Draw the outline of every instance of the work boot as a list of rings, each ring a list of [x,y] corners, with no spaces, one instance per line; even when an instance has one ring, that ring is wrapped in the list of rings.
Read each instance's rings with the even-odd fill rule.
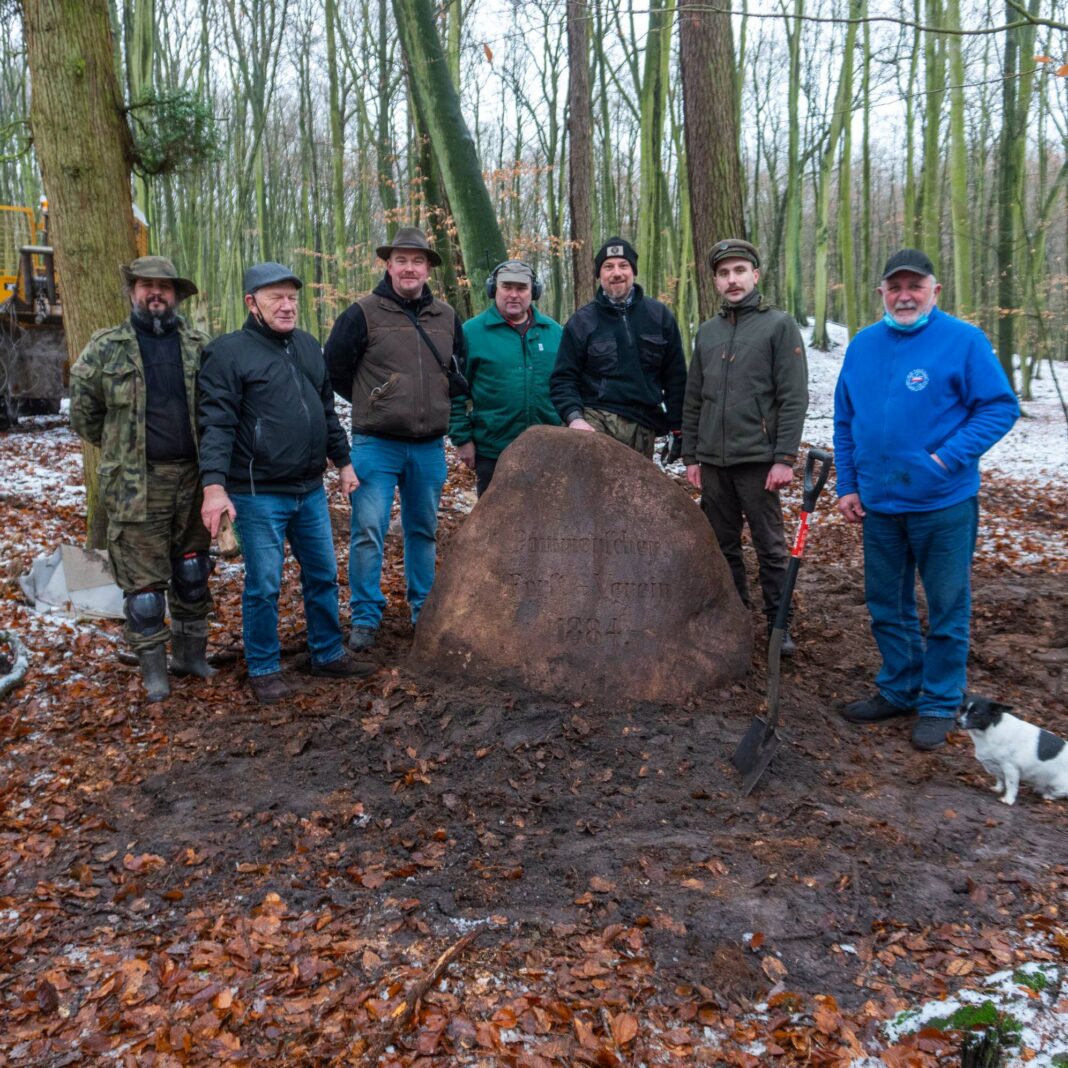
[[[258,703],[265,705],[271,705],[276,704],[291,695],[291,687],[282,677],[281,672],[274,672],[268,674],[249,678],[249,684]]]
[[[955,721],[951,718],[921,716],[917,720],[911,732],[910,741],[913,747],[918,750],[927,751],[939,748],[946,744],[948,734],[955,729]]]
[[[915,714],[915,708],[903,708],[895,705],[888,701],[880,692],[873,697],[848,704],[841,713],[842,717],[851,723],[866,724],[874,723],[897,717],[909,716]]]
[[[159,644],[136,652],[146,693],[146,703],[156,703],[170,696],[170,687],[167,675],[166,645]]]
[[[780,652],[780,656],[785,657],[793,657],[797,651],[797,646],[791,634],[789,624],[788,624],[783,633],[783,637]],[[769,624],[768,631],[768,640],[770,645],[771,636],[774,626]]]
[[[341,678],[364,677],[371,675],[377,670],[377,665],[367,661],[361,661],[354,658],[344,651],[341,657],[330,662],[312,665],[310,669],[311,676],[327,678]]]
[[[364,625],[352,625],[347,645],[352,650],[358,652],[369,650],[375,645],[377,634],[377,628]]]
[[[170,668],[173,675],[180,677],[191,675],[203,679],[209,679],[215,676],[216,671],[206,663],[206,648],[207,644],[206,623],[199,625],[194,624],[184,625],[172,622],[172,656]],[[196,630],[205,630],[204,634],[195,633]]]

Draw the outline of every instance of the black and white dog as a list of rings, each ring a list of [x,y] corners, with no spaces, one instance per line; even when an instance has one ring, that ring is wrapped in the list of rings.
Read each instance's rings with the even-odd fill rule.
[[[1028,784],[1045,799],[1068,798],[1068,746],[1062,738],[1010,714],[1011,706],[968,694],[957,716],[958,725],[968,732],[974,744],[976,757],[985,769],[997,779],[993,791],[1001,795],[1000,800],[1007,805],[1014,804],[1020,782]]]

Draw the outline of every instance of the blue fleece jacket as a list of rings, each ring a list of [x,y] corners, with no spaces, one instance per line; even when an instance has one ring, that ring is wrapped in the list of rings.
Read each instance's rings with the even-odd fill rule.
[[[953,506],[979,492],[979,457],[1009,431],[1019,414],[1018,402],[986,336],[979,329],[934,308],[926,325],[908,334],[879,321],[858,333],[847,350],[836,388],[834,444],[839,497],[858,492],[864,509],[893,514],[930,511]],[[930,456],[935,452],[945,465],[945,470]]]

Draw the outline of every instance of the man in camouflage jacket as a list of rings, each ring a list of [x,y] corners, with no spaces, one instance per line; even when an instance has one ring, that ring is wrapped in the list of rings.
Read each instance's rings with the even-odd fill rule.
[[[149,703],[169,696],[165,643],[173,636],[172,673],[209,678],[214,673],[205,660],[211,598],[208,590],[210,537],[200,518],[201,499],[196,422],[197,379],[206,335],[190,327],[176,312],[177,304],[198,291],[191,281],[179,277],[171,261],[155,256],[139,258],[121,269],[132,313],[124,323],[94,333],[70,373],[70,422],[76,433],[101,450],[98,472],[101,500],[108,517],[107,542],[112,573],[125,595],[125,636],[138,657]],[[169,600],[171,627],[165,620]]]

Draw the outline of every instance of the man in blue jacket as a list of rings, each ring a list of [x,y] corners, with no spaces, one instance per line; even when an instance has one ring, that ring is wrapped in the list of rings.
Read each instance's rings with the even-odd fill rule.
[[[935,306],[940,290],[930,259],[921,251],[906,248],[888,258],[879,289],[885,307],[884,319],[860,332],[848,347],[836,389],[834,438],[840,511],[849,522],[863,522],[865,590],[874,636],[883,660],[874,697],[848,704],[842,715],[850,722],[865,724],[918,713],[911,735],[913,747],[928,751],[944,744],[964,692],[970,628],[970,574],[978,521],[979,457],[1010,430],[1019,413],[1018,403],[987,338],[980,330],[941,311]],[[926,639],[921,633],[914,592],[917,570],[927,598],[928,620]]]

